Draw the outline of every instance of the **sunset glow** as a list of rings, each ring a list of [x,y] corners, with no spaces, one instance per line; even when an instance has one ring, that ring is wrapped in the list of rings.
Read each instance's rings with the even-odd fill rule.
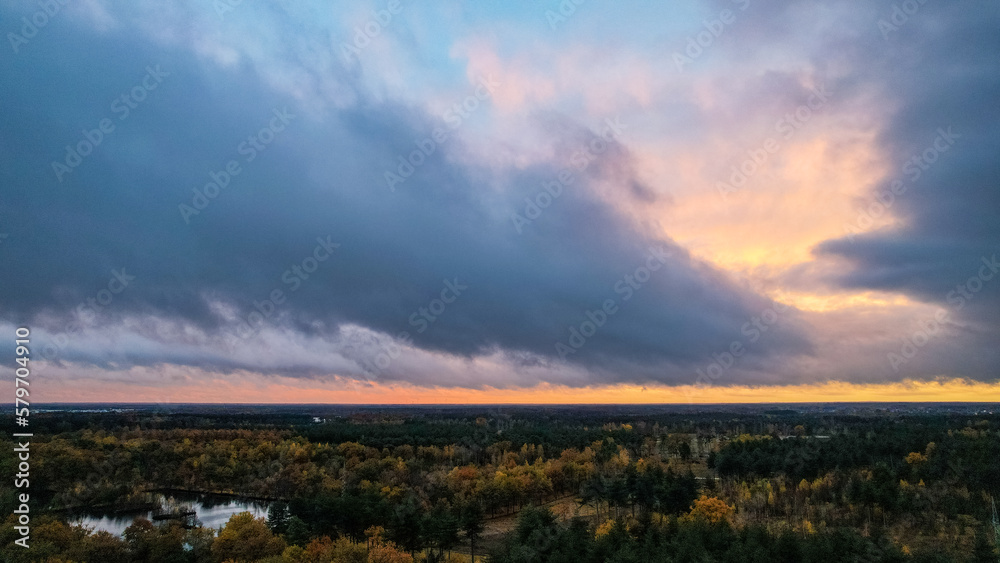
[[[379,385],[349,384],[338,390],[332,384],[314,387],[280,379],[276,381],[261,380],[255,384],[234,384],[221,380],[213,380],[210,387],[189,385],[172,386],[167,394],[160,388],[123,386],[123,392],[117,395],[92,385],[66,388],[42,397],[47,402],[144,402],[155,396],[163,406],[178,403],[230,403],[238,396],[241,403],[262,404],[321,403],[411,405],[434,404],[679,404],[853,402],[968,402],[979,403],[1000,401],[1000,385],[955,380],[924,382],[911,381],[889,384],[851,384],[838,382],[810,385],[746,387],[742,386],[718,387],[613,386],[577,388],[544,384],[529,389],[432,389],[401,385]]]

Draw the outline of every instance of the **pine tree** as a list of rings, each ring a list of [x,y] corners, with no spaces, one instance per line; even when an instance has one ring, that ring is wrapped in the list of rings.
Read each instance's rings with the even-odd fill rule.
[[[475,549],[476,541],[484,529],[484,515],[481,506],[475,502],[471,502],[464,506],[460,518],[460,525],[470,542],[471,558],[475,562]]]
[[[271,505],[268,511],[267,523],[272,532],[276,534],[283,534],[287,531],[288,517],[288,507],[286,503],[282,502],[276,502]]]

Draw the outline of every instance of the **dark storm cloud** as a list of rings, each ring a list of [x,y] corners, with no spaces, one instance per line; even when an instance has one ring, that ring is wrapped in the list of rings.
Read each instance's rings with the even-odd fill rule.
[[[1000,85],[1000,34],[1000,5],[970,1],[944,3],[888,0],[861,4],[853,2],[754,4],[727,31],[716,52],[725,52],[732,65],[748,64],[794,46],[809,62],[801,67],[807,75],[833,92],[833,106],[849,109],[876,128],[876,143],[887,164],[887,174],[872,193],[856,202],[857,213],[843,218],[845,236],[823,242],[814,249],[816,260],[790,268],[781,275],[782,282],[801,291],[874,290],[908,295],[915,300],[939,306],[946,320],[929,345],[897,371],[885,360],[851,368],[846,360],[840,376],[857,380],[907,377],[930,378],[946,375],[996,381],[1000,358],[993,345],[1000,335],[1000,284],[995,257],[1000,258]],[[864,334],[866,344],[876,343],[877,361],[891,353],[900,354],[905,341],[936,317],[931,313],[923,317],[888,319],[879,331],[859,333],[836,331],[841,340],[825,346],[827,354]],[[890,218],[894,219],[892,227],[872,228]],[[720,10],[729,4],[721,0],[715,4]],[[855,344],[853,353],[864,355]]]
[[[817,248],[819,255],[836,255],[849,259],[854,267],[837,277],[842,286],[906,292],[922,300],[945,304],[950,293],[983,270],[990,276],[995,275],[987,265],[1000,251],[1000,114],[1000,36],[995,32],[1000,21],[1000,5],[976,2],[928,3],[897,31],[888,31],[886,38],[876,29],[848,52],[858,70],[857,82],[871,84],[890,109],[879,140],[889,155],[892,169],[877,191],[889,212],[901,220],[897,227],[826,242]],[[997,330],[1000,287],[987,286],[963,313],[989,320],[991,331]],[[851,226],[864,222],[864,216],[881,213],[874,193],[870,200],[860,202],[861,216],[848,218]],[[883,16],[892,13],[891,3],[881,7]],[[899,180],[903,186],[891,194],[893,180]]]
[[[649,201],[656,197],[631,171],[626,147],[611,149],[521,234],[509,217],[566,165],[561,162],[497,171],[496,166],[462,162],[461,136],[447,141],[392,192],[383,176],[442,122],[419,108],[368,94],[358,73],[328,62],[322,68],[348,102],[323,112],[268,86],[262,69],[244,60],[231,66],[215,65],[181,48],[153,44],[124,27],[101,35],[55,21],[49,38],[0,63],[5,80],[0,88],[5,124],[0,135],[3,182],[0,221],[11,234],[1,250],[9,267],[0,281],[0,307],[7,322],[32,322],[58,335],[89,299],[101,300],[116,270],[136,278],[99,311],[90,327],[104,328],[115,352],[88,354],[69,347],[61,358],[106,367],[175,363],[223,371],[244,369],[307,375],[348,369],[336,361],[256,363],[201,349],[183,329],[129,326],[133,318],[192,326],[209,346],[220,342],[277,289],[284,294],[267,325],[338,346],[348,323],[393,335],[406,330],[420,349],[469,358],[501,351],[521,366],[556,361],[556,342],[568,342],[571,331],[610,298],[620,309],[568,360],[607,380],[691,382],[691,375],[661,368],[693,365],[726,348],[744,323],[769,305],[670,242],[647,235],[596,195],[598,182],[622,184],[628,197]],[[758,359],[810,353],[810,345],[801,331],[787,329],[748,353]],[[76,145],[104,119],[115,127],[79,165],[57,178],[52,162],[66,163],[66,145]],[[626,302],[618,284],[648,262],[650,248],[664,248],[671,256]],[[240,168],[223,191],[195,215],[179,206],[201,207],[193,190],[202,188],[234,159]],[[412,316],[438,298],[449,284],[468,286],[423,333]],[[112,101],[142,84],[151,71],[158,80],[123,120]],[[275,123],[282,128],[250,162],[243,141]],[[549,139],[555,145],[571,145],[596,134],[577,125]],[[290,273],[327,254],[307,276]],[[793,314],[780,322],[796,325]]]

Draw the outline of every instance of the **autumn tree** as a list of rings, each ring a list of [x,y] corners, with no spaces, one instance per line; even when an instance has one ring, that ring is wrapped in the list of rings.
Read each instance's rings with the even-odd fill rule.
[[[729,521],[734,511],[733,507],[727,504],[722,500],[715,497],[708,497],[703,495],[699,499],[695,500],[689,513],[685,518],[694,521],[706,522],[712,524],[717,524]]]
[[[255,561],[268,556],[280,555],[286,547],[284,540],[273,535],[263,518],[254,518],[250,512],[243,512],[232,516],[211,546],[212,558],[219,563],[230,560],[241,562]]]

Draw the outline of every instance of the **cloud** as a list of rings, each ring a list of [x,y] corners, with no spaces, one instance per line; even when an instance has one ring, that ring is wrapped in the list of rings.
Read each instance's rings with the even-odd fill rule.
[[[408,7],[348,65],[340,49],[369,10],[246,4],[223,16],[197,2],[163,7],[141,1],[115,10],[98,1],[57,21],[15,56],[1,58],[3,111],[7,125],[0,132],[0,223],[10,235],[0,247],[5,263],[16,264],[0,278],[0,322],[31,324],[49,345],[53,364],[111,371],[189,369],[221,374],[387,382],[466,388],[633,383],[687,384],[738,340],[746,352],[716,385],[779,384],[828,379],[870,381],[955,374],[987,379],[996,358],[961,359],[995,333],[995,291],[975,302],[976,336],[953,342],[974,307],[958,312],[939,348],[893,373],[884,359],[909,312],[874,308],[871,323],[789,307],[759,328],[760,317],[781,304],[740,281],[745,268],[695,252],[671,235],[668,213],[683,214],[688,232],[728,237],[742,253],[756,230],[758,247],[821,241],[813,257],[774,276],[788,288],[830,291],[876,290],[939,303],[999,241],[996,150],[997,86],[993,7],[968,16],[958,8],[927,6],[887,44],[876,23],[890,3],[851,11],[845,2],[810,11],[800,2],[781,8],[750,5],[697,63],[678,77],[666,76],[664,45],[682,45],[699,21],[673,12],[667,39],[641,12],[622,15],[612,27],[636,31],[629,41],[605,42],[585,5],[559,36],[520,32],[547,57],[534,56],[511,40],[483,33],[482,17],[521,20],[532,15]],[[836,95],[824,116],[791,144],[773,172],[780,205],[747,207],[749,227],[732,227],[716,200],[697,199],[747,146],[753,146],[783,112],[826,83]],[[904,159],[927,147],[942,126],[962,136],[888,211],[895,221],[845,240],[828,237],[830,220],[801,220],[768,227],[769,214],[786,219],[815,201],[815,189],[837,189],[829,209],[867,189],[867,148],[890,161],[887,174],[905,174]],[[818,164],[832,158],[854,167],[830,181],[817,175]],[[620,118],[627,133],[609,135],[607,121]],[[78,160],[66,154],[89,143],[98,145]],[[122,271],[135,278],[119,292],[114,280]],[[701,5],[708,16],[733,3]],[[486,95],[478,89],[485,79],[500,84]],[[850,334],[867,341],[853,348],[843,342]],[[4,14],[19,20],[20,9],[4,6]],[[443,20],[460,31],[436,33]]]
[[[891,164],[887,175],[872,194],[858,202],[859,213],[847,219],[854,230],[883,214],[894,216],[894,225],[824,242],[815,249],[820,256],[836,256],[850,260],[850,267],[834,277],[841,286],[901,292],[923,301],[950,307],[948,296],[978,274],[1000,249],[1000,165],[996,158],[1000,144],[995,132],[1000,119],[1000,109],[995,102],[1000,94],[1000,64],[992,54],[1000,45],[1000,40],[990,31],[1000,16],[997,7],[973,3],[955,3],[946,5],[925,5],[900,30],[889,32],[889,49],[883,47],[872,63],[862,65],[860,59],[869,60],[884,37],[875,35],[851,53],[860,72],[857,80],[877,84],[893,109],[886,117],[878,140]],[[984,280],[986,286],[959,314],[960,318],[982,320],[985,329],[996,335],[1000,292]]]
[[[609,299],[622,309],[565,362],[586,372],[580,383],[604,379],[687,382],[690,371],[675,369],[707,357],[768,303],[663,238],[645,234],[598,195],[605,184],[624,185],[641,202],[653,197],[634,173],[626,145],[602,150],[537,222],[518,234],[510,218],[524,200],[571,165],[560,158],[523,168],[486,166],[465,156],[466,137],[480,134],[473,126],[455,129],[422,107],[370,95],[349,70],[332,64],[322,69],[295,66],[291,48],[279,62],[254,56],[254,43],[290,43],[291,29],[272,29],[267,41],[220,41],[211,48],[195,30],[170,29],[170,18],[154,40],[123,25],[97,34],[85,28],[67,28],[59,42],[41,42],[3,69],[24,77],[7,88],[13,127],[3,130],[7,201],[1,214],[13,233],[7,258],[20,266],[0,282],[6,319],[29,319],[52,335],[71,333],[60,360],[109,367],[164,364],[309,375],[363,375],[373,358],[345,358],[345,334],[359,330],[395,336],[406,330],[412,340],[408,354],[381,376],[437,382],[419,367],[428,355],[501,363],[511,370],[563,364],[556,348]],[[451,135],[394,193],[385,187],[384,174],[437,127]],[[328,82],[354,94],[354,102],[316,112],[314,99],[297,95],[285,79],[276,87],[272,76],[278,63],[291,65],[282,74],[310,86]],[[59,181],[51,165],[105,118],[115,126],[95,149]],[[151,64],[168,75],[125,117],[113,110],[112,100],[138,85]],[[809,341],[791,331],[752,352],[756,356],[809,353]],[[545,140],[553,146],[574,146],[599,134],[563,115],[565,125]],[[622,285],[650,262],[650,247],[673,254],[639,285]],[[449,283],[468,287],[438,315],[427,313]],[[242,322],[266,327],[229,352],[218,348],[231,334],[246,335]],[[104,291],[116,270],[136,278],[120,294]],[[282,292],[281,302],[262,324],[253,315],[264,311],[275,290]],[[228,169],[228,185],[212,198],[208,183]],[[498,386],[517,376],[492,368],[489,381]],[[324,240],[339,246],[318,263],[313,257]],[[476,85],[470,82],[454,92],[460,101]],[[273,131],[275,114],[293,115]],[[81,310],[93,318],[77,327]]]

